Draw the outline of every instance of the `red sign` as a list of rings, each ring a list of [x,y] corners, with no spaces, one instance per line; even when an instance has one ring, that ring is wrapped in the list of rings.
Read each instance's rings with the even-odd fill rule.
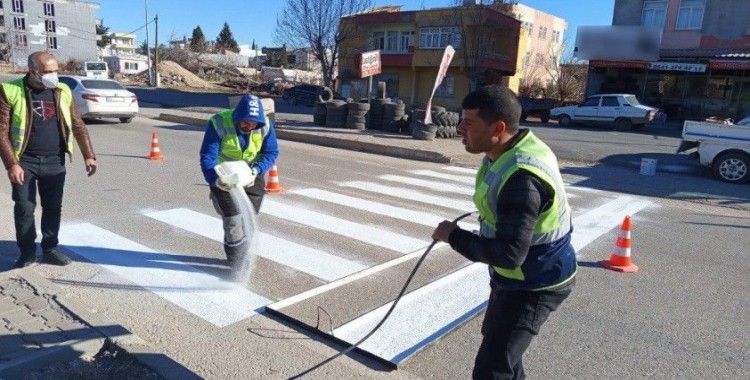
[[[709,60],[709,67],[712,69],[735,70],[750,70],[750,60]]]
[[[382,71],[381,59],[379,50],[377,50],[361,53],[360,70],[361,74],[361,78],[373,76],[381,73]]]

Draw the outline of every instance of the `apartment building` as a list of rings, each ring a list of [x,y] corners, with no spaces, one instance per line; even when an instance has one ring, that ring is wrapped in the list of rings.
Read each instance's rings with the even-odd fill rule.
[[[640,59],[599,59],[590,61],[587,93],[608,92],[633,92],[644,102],[666,110],[668,117],[675,119],[692,119],[710,116],[737,117],[750,113],[750,16],[750,1],[742,0],[616,0],[612,24],[616,26],[636,26],[661,30],[658,61],[647,61]]]
[[[534,81],[544,84],[549,80],[549,71],[555,71],[561,60],[565,44],[564,38],[568,25],[564,19],[522,4],[514,4],[510,6],[510,11],[517,19],[521,21],[522,33],[526,38],[525,47],[520,50],[521,64],[518,69],[518,75],[520,79],[533,82]]]
[[[112,73],[136,74],[148,69],[148,61],[146,56],[141,54],[137,54],[136,39],[136,35],[128,33],[115,32],[110,34],[111,41],[109,45],[103,48],[101,53],[103,61],[107,62],[109,68]]]
[[[445,47],[450,44],[457,50],[445,78],[435,94],[434,103],[452,108],[459,108],[461,101],[470,90],[481,84],[498,83],[508,85],[510,79],[516,72],[520,27],[521,22],[493,7],[473,4],[463,6],[412,11],[402,11],[399,6],[380,7],[363,13],[342,17],[340,21],[340,28],[347,31],[348,37],[340,46],[338,87],[343,96],[361,97],[366,94],[366,79],[361,79],[359,73],[359,59],[362,52],[380,49],[382,73],[374,78],[374,83],[386,81],[388,97],[401,99],[408,104],[422,104],[429,98]]]
[[[23,67],[27,66],[27,58],[32,52],[46,50],[53,54],[63,63],[72,60],[84,61],[97,59],[98,56],[95,13],[100,5],[90,2],[75,0],[0,0],[0,59]]]

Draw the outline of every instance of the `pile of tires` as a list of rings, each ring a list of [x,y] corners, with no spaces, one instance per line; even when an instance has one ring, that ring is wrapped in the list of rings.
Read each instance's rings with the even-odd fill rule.
[[[331,128],[341,128],[345,127],[347,119],[347,103],[342,100],[334,100],[326,103],[326,109],[325,126]]]
[[[432,112],[432,119],[433,123],[437,126],[436,133],[436,137],[441,138],[453,138],[457,136],[457,128],[459,121],[459,114],[455,112],[443,111],[437,112]]]
[[[383,130],[389,132],[393,132],[398,133],[402,132],[402,124],[401,122],[405,115],[405,104],[401,101],[395,103],[387,103],[384,105],[383,116]]]
[[[383,130],[384,119],[385,105],[391,103],[390,99],[386,98],[377,98],[371,100],[369,118],[368,125],[368,129],[377,130]]]
[[[328,103],[319,101],[315,103],[313,118],[313,121],[315,125],[323,126],[326,125],[326,111],[327,113],[326,104]]]
[[[436,136],[437,129],[437,125],[433,124],[425,124],[424,122],[425,110],[417,109],[412,110],[411,116],[409,119],[411,122],[409,126],[410,132],[413,138],[419,140],[433,140]]]
[[[354,129],[363,130],[366,128],[368,115],[370,110],[370,104],[368,103],[357,102],[357,103],[352,102],[347,105],[348,113],[345,127],[349,129]]]

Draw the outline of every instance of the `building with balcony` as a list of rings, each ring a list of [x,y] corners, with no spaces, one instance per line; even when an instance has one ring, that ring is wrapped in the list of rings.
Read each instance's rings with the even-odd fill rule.
[[[403,100],[406,104],[424,104],[431,94],[443,53],[447,45],[454,46],[456,52],[445,78],[436,91],[433,103],[457,109],[465,95],[479,85],[494,83],[509,85],[509,80],[516,72],[520,22],[498,9],[488,6],[470,4],[464,6],[413,11],[401,11],[399,6],[384,7],[340,18],[340,28],[348,34],[340,47],[338,61],[339,67],[338,88],[342,95],[357,98],[367,96],[367,79],[361,79],[359,66],[361,53],[374,50],[380,50],[382,73],[374,77],[374,87],[379,80],[386,82],[387,96]]]
[[[624,92],[635,93],[642,102],[662,108],[671,119],[693,119],[711,116],[739,117],[750,112],[750,16],[750,1],[732,0],[616,0],[612,24],[616,26],[638,26],[642,28],[653,28],[661,31],[658,62],[639,59],[599,59],[590,61],[587,94],[610,92]]]
[[[109,45],[101,49],[102,60],[106,62],[112,74],[120,73],[125,74],[136,74],[148,69],[148,61],[146,56],[141,54],[137,54],[136,39],[136,35],[127,33],[114,32],[110,34],[111,41]]]
[[[98,56],[95,13],[99,5],[91,2],[78,0],[57,1],[53,0],[0,0],[0,59],[22,67],[26,67],[28,55],[36,51],[46,50],[56,56],[61,63],[73,60],[81,61],[96,60]]]

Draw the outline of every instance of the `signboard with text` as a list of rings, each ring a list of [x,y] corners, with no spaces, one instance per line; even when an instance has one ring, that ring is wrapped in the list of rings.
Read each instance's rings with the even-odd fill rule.
[[[648,67],[649,70],[667,71],[679,71],[699,73],[705,73],[707,65],[703,64],[684,63],[678,62],[649,62]]]
[[[614,61],[621,60],[648,61],[657,61],[659,57],[659,52],[662,36],[662,30],[655,28],[650,28],[639,26],[616,26],[578,26],[574,50],[574,54],[578,59]]]
[[[361,73],[360,78],[364,78],[380,74],[382,71],[381,59],[379,50],[374,50],[376,51],[372,51],[361,53],[360,72]]]

